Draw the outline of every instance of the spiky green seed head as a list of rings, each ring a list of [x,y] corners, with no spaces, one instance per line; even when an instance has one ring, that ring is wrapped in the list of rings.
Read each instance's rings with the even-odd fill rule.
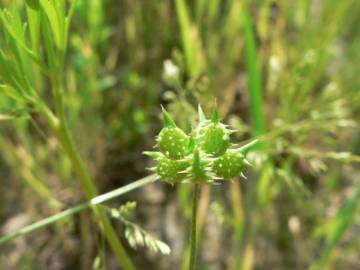
[[[187,181],[192,182],[207,183],[211,183],[216,177],[214,173],[212,171],[212,165],[213,159],[209,157],[204,153],[203,153],[197,148],[195,148],[193,155],[188,157],[188,161],[191,162],[191,166],[188,167],[185,171],[187,175]]]
[[[213,169],[216,175],[219,177],[226,179],[230,179],[232,178],[240,175],[243,168],[245,161],[244,163],[245,158],[244,155],[236,151],[232,150],[228,150],[226,153],[216,159],[213,164]]]
[[[157,160],[157,165],[155,171],[164,181],[171,183],[175,183],[181,181],[185,176],[184,170],[187,168],[188,164],[186,161],[182,160],[174,160],[164,157],[161,159]]]
[[[230,145],[230,134],[231,132],[224,124],[220,123],[219,113],[217,107],[215,107],[212,113],[211,120],[206,120],[204,114],[199,106],[199,122],[200,122],[197,135],[198,135],[198,142],[202,150],[211,155],[216,157],[224,154]]]
[[[230,179],[239,175],[243,176],[242,170],[245,165],[251,165],[245,157],[248,152],[255,147],[257,140],[248,143],[236,149],[229,149],[230,145],[230,134],[233,132],[220,122],[218,110],[215,108],[210,119],[207,119],[200,105],[198,109],[199,119],[198,127],[191,132],[189,136],[179,128],[176,125],[169,113],[162,109],[165,127],[161,131],[157,138],[157,145],[161,151],[157,152],[144,152],[156,161],[157,165],[151,170],[158,174],[164,181],[171,183],[183,182],[198,183],[211,183],[218,179]]]
[[[143,153],[153,158],[156,162],[157,163],[155,167],[149,169],[159,175],[161,178],[163,180],[170,183],[173,183],[181,181],[186,175],[185,171],[189,164],[190,163],[185,160],[175,160],[167,158],[165,155],[160,152],[145,152]]]
[[[198,136],[198,141],[201,148],[203,150],[208,154],[215,156],[219,156],[225,153],[230,145],[230,132],[224,125],[219,123],[215,124],[211,122],[200,129]]]
[[[162,153],[168,157],[168,158],[177,160],[183,158],[186,154],[188,149],[189,143],[189,137],[181,129],[177,127],[174,121],[168,112],[162,107],[162,111],[165,127],[161,131],[157,138],[157,145],[160,149]]]
[[[176,127],[174,128],[170,128],[167,127],[163,128],[158,136],[157,140],[157,144],[162,153],[171,159],[178,160],[185,157],[189,144],[189,136],[188,136],[180,129]]]

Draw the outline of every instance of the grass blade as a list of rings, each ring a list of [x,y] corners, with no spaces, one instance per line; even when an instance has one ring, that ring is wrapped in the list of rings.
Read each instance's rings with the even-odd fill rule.
[[[190,19],[188,10],[186,4],[184,0],[176,0],[176,9],[181,33],[182,43],[184,50],[186,62],[187,70],[191,77],[195,77],[200,74],[203,70],[205,65],[204,61],[205,59],[202,52],[203,52],[201,42],[197,29]]]
[[[247,5],[245,4],[243,7],[243,23],[245,38],[245,50],[246,66],[248,77],[248,87],[250,98],[250,107],[253,124],[253,135],[262,135],[265,131],[265,124],[263,108],[262,95],[262,85],[260,72],[258,64],[258,58],[253,27],[252,22],[251,16]]]

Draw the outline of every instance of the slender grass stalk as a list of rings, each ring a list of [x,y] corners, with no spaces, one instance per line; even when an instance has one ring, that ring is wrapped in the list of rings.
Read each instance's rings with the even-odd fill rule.
[[[243,1],[242,22],[245,38],[245,56],[246,68],[248,76],[248,90],[250,98],[250,109],[252,121],[252,132],[254,136],[259,136],[265,134],[265,119],[263,110],[262,93],[262,87],[261,76],[258,61],[258,57],[252,20],[248,5],[248,1]],[[250,194],[248,196],[248,202],[245,209],[245,219],[235,214],[236,221],[235,232],[237,244],[236,244],[241,254],[236,257],[235,264],[235,269],[246,269],[252,265],[253,243],[257,231],[256,224],[254,224],[253,212],[256,212],[257,204],[256,197],[259,187],[261,187],[262,174],[258,176],[259,180],[253,182]],[[246,222],[246,227],[244,227],[244,222]],[[235,196],[232,200],[236,200]]]
[[[199,0],[197,1],[196,2],[196,6],[195,13],[196,23],[199,28],[201,27],[201,22],[203,18],[204,13],[205,13],[207,1],[203,0]]]
[[[66,218],[89,208],[106,202],[110,200],[120,196],[126,194],[131,191],[153,182],[158,179],[158,175],[151,175],[133,182],[127,185],[114,190],[96,197],[87,202],[79,204],[61,212],[21,228],[0,237],[0,245],[4,244],[21,236],[25,236],[30,233],[55,223]]]
[[[60,130],[59,134],[59,138],[63,147],[65,151],[68,155],[74,167],[74,169],[80,180],[83,188],[88,199],[94,198],[97,194],[96,188],[92,181],[87,169],[79,154],[78,150],[76,148],[70,132],[66,124],[67,123],[63,123]],[[125,249],[119,240],[113,227],[106,213],[101,207],[93,206],[94,212],[100,223],[102,227],[102,230],[106,237],[109,243],[116,255],[119,262],[125,270],[130,270],[135,269],[135,268]]]
[[[206,185],[201,188],[201,191],[199,197],[198,210],[199,214],[197,214],[197,223],[196,230],[197,240],[197,249],[201,248],[201,244],[203,231],[208,211],[210,197],[211,191],[211,187],[210,185]],[[189,268],[190,249],[190,245],[187,245],[186,249],[185,247],[183,258],[184,258],[180,269],[184,270],[188,270]],[[191,206],[185,206],[188,208],[191,210]],[[185,203],[188,203],[187,199]],[[190,202],[189,205],[191,204]]]
[[[63,93],[59,74],[52,77],[53,97],[55,101],[58,123],[49,123],[58,139],[65,152],[69,158],[73,166],[73,168],[80,181],[82,187],[88,200],[90,200],[97,195],[97,190],[95,185],[93,182],[84,162],[81,157],[74,141],[65,116],[63,100]],[[126,270],[133,270],[135,268],[125,249],[121,243],[105,211],[101,207],[93,206],[93,208],[95,215],[99,221],[101,228],[116,256],[120,265]]]
[[[195,270],[196,268],[197,248],[197,213],[199,200],[200,186],[199,184],[195,184],[193,193],[192,210],[191,230],[190,241],[190,255],[189,266],[189,270]]]
[[[48,217],[37,222],[33,223],[29,225],[16,230],[5,235],[1,237],[0,238],[0,245],[2,245],[15,239],[21,236],[25,236],[35,231],[45,227],[61,220],[62,220],[67,217],[75,214],[89,207],[88,203],[83,203],[54,215]]]

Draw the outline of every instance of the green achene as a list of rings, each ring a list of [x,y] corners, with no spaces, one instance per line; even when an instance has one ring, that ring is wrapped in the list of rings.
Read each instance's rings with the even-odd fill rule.
[[[250,163],[245,158],[247,151],[258,141],[253,141],[237,149],[230,148],[231,144],[230,136],[233,131],[228,129],[226,125],[220,122],[217,106],[214,109],[210,120],[207,118],[199,105],[199,122],[197,127],[193,129],[191,133],[187,134],[177,126],[168,112],[163,107],[162,112],[165,126],[159,133],[156,146],[159,148],[160,152],[144,152],[156,161],[156,166],[150,169],[158,174],[165,182],[174,183],[180,182],[207,183],[211,183],[216,180],[227,179],[231,179],[242,174],[243,166]]]

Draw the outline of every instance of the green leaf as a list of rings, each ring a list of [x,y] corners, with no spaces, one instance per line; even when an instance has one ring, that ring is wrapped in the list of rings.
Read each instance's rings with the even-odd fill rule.
[[[33,54],[38,58],[40,53],[40,18],[39,1],[37,0],[32,0],[28,2],[36,2],[36,8],[34,8],[30,5],[28,3],[27,13],[29,29],[32,47]]]
[[[23,96],[17,90],[12,87],[8,85],[0,85],[0,93],[2,92],[8,97],[18,102],[24,102],[25,100]]]
[[[24,79],[21,75],[19,71],[18,66],[14,64],[9,60],[6,58],[5,54],[1,49],[0,51],[0,74],[1,78],[6,84],[10,86],[18,92],[21,96],[25,97],[24,84]]]
[[[60,12],[54,4],[54,1],[42,0],[40,0],[42,9],[46,15],[53,34],[56,46],[60,51],[64,51],[64,43],[63,45],[64,37],[64,33],[63,22],[65,18],[60,18],[59,16],[59,12]]]
[[[40,15],[41,15],[41,19],[44,23],[41,24],[44,32],[44,42],[45,46],[48,56],[48,64],[51,72],[54,73],[56,72],[57,66],[57,58],[55,54],[55,50],[53,44],[53,42],[51,38],[51,33],[49,27],[49,25],[43,21],[45,20],[46,20],[44,12],[41,12]]]
[[[258,59],[254,29],[250,12],[248,5],[248,1],[245,2],[243,9],[243,23],[245,39],[245,52],[246,66],[248,78],[248,88],[250,99],[250,108],[252,119],[252,129],[254,135],[262,135],[265,131],[265,119],[263,110],[261,74],[259,68]]]

